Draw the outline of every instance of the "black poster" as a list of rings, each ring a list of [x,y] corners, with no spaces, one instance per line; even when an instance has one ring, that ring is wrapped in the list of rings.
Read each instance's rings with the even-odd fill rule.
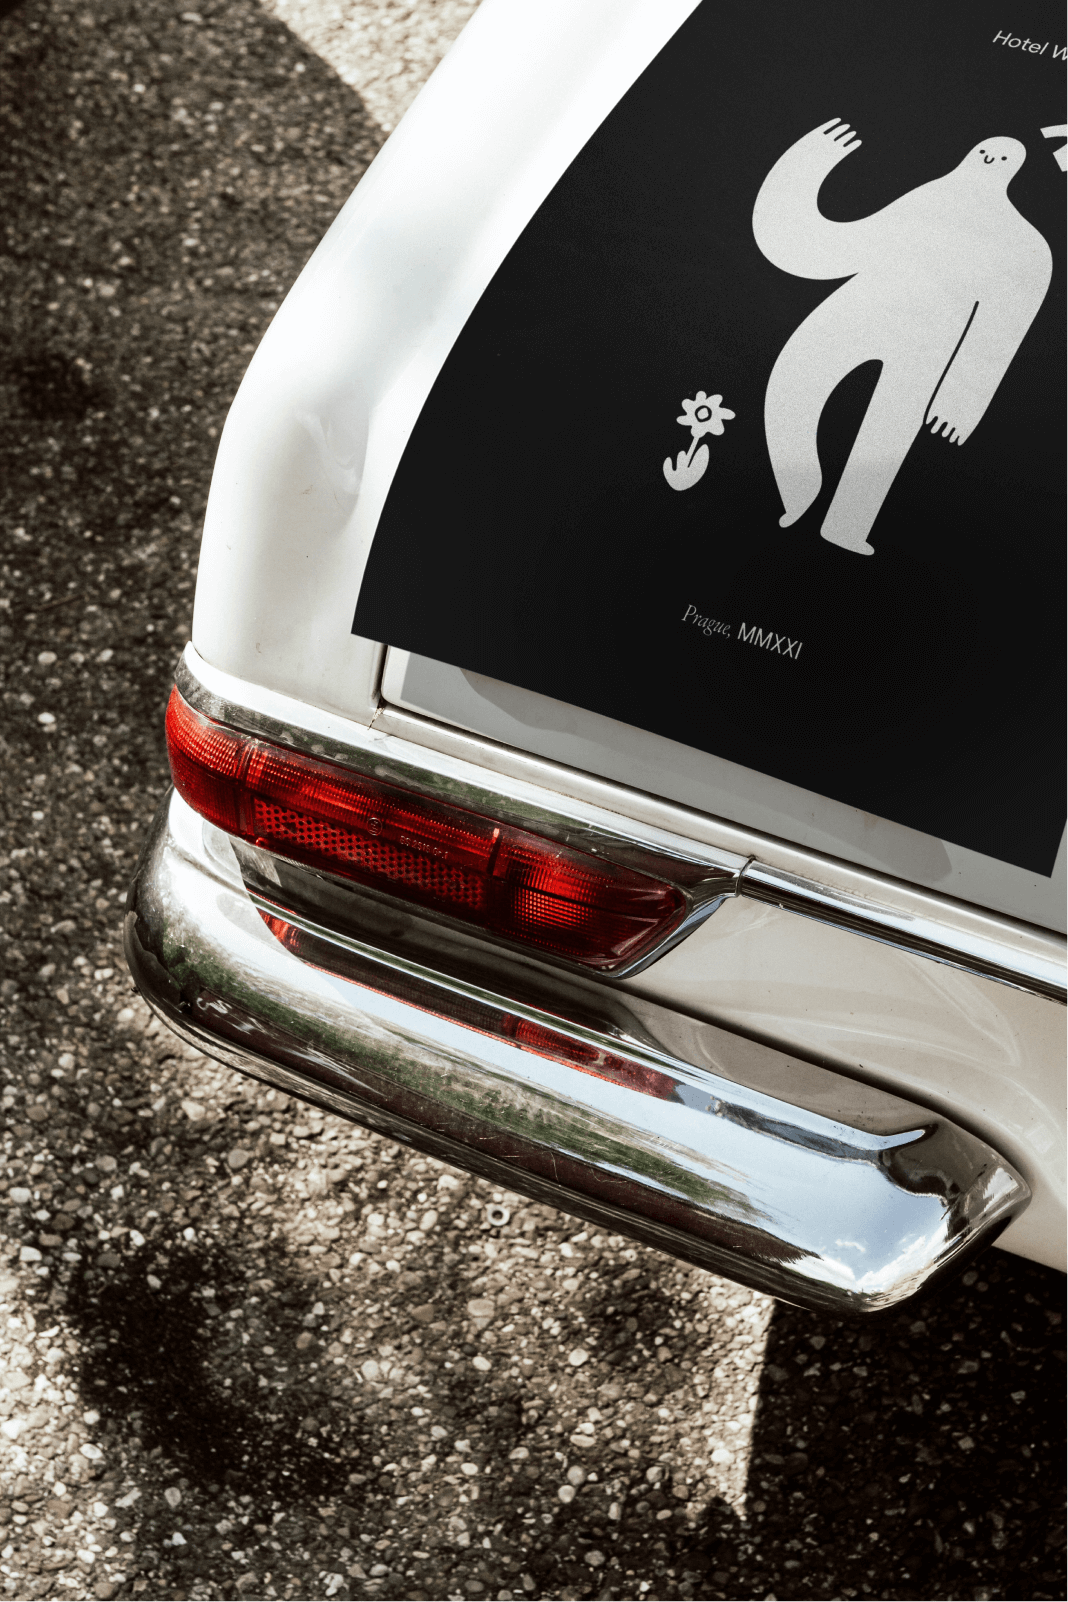
[[[540,207],[492,280],[448,357],[411,436],[376,531],[353,631],[584,707],[1046,876],[1051,873],[1064,821],[1062,679],[1064,494],[1064,43],[1060,7],[1031,3],[855,3],[705,0],[616,106]]]

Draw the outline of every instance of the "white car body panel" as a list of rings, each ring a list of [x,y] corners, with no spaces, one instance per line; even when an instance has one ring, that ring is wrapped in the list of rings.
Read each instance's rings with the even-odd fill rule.
[[[367,726],[384,742],[400,737],[497,774],[533,777],[543,786],[851,892],[1002,941],[1062,953],[1064,844],[1052,882],[603,718],[521,691],[503,697],[494,686],[351,634],[352,610],[379,515],[405,445],[441,365],[491,276],[533,213],[604,116],[695,6],[696,0],[549,0],[537,7],[487,0],[348,202],[282,307],[253,359],[223,431],[204,530],[193,630],[196,674],[227,699],[343,741]],[[1051,1001],[768,906],[734,900],[626,988],[932,1105],[1000,1148],[1032,1187],[1035,1199],[1001,1239],[1005,1248],[1064,1267],[1063,1010]]]

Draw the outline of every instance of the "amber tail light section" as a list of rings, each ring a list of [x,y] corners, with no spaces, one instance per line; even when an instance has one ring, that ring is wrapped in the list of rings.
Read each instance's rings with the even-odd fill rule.
[[[167,708],[166,729],[172,776],[177,791],[194,810],[227,832],[291,860],[448,915],[487,932],[599,970],[608,971],[633,963],[667,935],[685,916],[685,899],[677,887],[566,847],[526,830],[357,774],[348,769],[245,734],[194,711],[175,688]]]

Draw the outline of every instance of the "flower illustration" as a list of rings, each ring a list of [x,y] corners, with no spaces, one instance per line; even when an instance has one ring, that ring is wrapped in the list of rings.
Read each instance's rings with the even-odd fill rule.
[[[720,393],[709,397],[703,390],[698,392],[695,400],[685,399],[681,402],[684,415],[677,417],[677,423],[689,427],[694,441],[709,433],[720,437],[724,432],[724,421],[735,418],[735,413],[721,405],[723,397]]]

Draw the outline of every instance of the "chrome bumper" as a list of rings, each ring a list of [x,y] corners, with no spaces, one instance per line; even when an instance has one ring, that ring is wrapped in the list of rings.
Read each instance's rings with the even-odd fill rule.
[[[902,1302],[961,1264],[1026,1206],[1030,1190],[1011,1166],[981,1140],[913,1103],[597,982],[546,974],[517,983],[472,941],[446,971],[405,953],[403,938],[383,947],[324,926],[271,893],[270,878],[244,873],[229,837],[206,825],[172,792],[156,817],[127,902],[126,947],[132,974],[149,1003],[185,1038],[216,1058],[331,1111],[565,1210],[800,1305],[869,1313]]]

